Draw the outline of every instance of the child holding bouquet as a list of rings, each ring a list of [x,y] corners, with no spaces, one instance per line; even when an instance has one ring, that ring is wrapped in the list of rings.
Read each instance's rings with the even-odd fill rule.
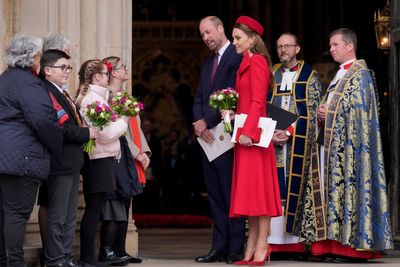
[[[85,155],[85,164],[83,172],[83,190],[86,208],[82,220],[80,229],[81,233],[80,239],[81,243],[81,262],[83,267],[90,265],[98,266],[102,267],[107,265],[98,262],[94,254],[96,228],[106,197],[106,193],[116,190],[116,183],[114,159],[120,158],[120,144],[119,137],[123,135],[127,130],[129,117],[123,116],[112,122],[107,103],[109,98],[108,82],[110,69],[100,60],[96,59],[84,62],[79,71],[79,87],[77,91],[77,103],[80,108],[80,112],[86,125],[95,125],[99,121],[94,121],[89,119],[87,107],[91,105],[94,113],[97,109],[101,109],[109,120],[100,127],[99,137],[96,139],[96,143],[91,152]]]
[[[125,135],[120,137],[122,155],[120,160],[115,161],[117,182],[117,188],[114,192],[107,194],[107,199],[103,206],[102,224],[100,238],[100,249],[99,260],[114,266],[123,265],[130,263],[139,263],[143,260],[130,256],[125,249],[125,244],[128,226],[130,202],[133,196],[141,193],[142,187],[146,182],[144,172],[148,167],[150,162],[149,157],[151,153],[148,145],[140,126],[140,120],[139,113],[143,108],[143,104],[139,102],[122,89],[122,84],[129,79],[128,70],[127,66],[123,63],[119,57],[111,56],[103,60],[111,69],[108,88],[111,92],[109,101],[114,111],[121,115],[129,116],[128,130]]]

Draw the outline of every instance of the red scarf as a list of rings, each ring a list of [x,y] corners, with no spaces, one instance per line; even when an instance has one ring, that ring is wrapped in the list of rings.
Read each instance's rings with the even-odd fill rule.
[[[130,117],[130,122],[132,138],[135,145],[139,148],[140,152],[141,153],[142,153],[141,149],[140,130],[137,122],[137,118],[135,117]],[[146,179],[144,170],[141,164],[138,160],[135,160],[135,164],[137,171],[139,181],[142,185],[146,184]]]

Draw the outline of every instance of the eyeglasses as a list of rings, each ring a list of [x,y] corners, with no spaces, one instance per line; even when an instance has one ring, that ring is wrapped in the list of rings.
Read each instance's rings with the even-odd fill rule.
[[[116,66],[116,67],[112,69],[114,70],[118,70],[122,69],[126,70],[129,68],[124,64],[119,65],[121,66]]]
[[[62,64],[64,65],[54,66],[46,66],[48,67],[55,68],[59,68],[65,73],[71,72],[73,68],[69,65]]]
[[[277,50],[281,50],[283,48],[286,50],[290,49],[289,48],[297,46],[296,44],[286,44],[284,45],[279,45],[277,46]]]

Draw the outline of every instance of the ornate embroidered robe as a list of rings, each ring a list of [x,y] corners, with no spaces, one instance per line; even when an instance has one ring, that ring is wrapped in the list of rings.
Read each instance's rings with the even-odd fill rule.
[[[324,98],[324,104],[330,92],[332,99],[327,108],[327,113],[323,129],[324,137],[325,163],[324,167],[325,173],[320,173],[317,136],[313,135],[312,152],[312,158],[309,172],[307,172],[306,191],[304,195],[304,209],[302,221],[301,241],[308,243],[325,240],[332,240],[359,250],[384,250],[393,248],[393,242],[390,224],[389,205],[385,175],[377,107],[373,78],[364,60],[357,60],[331,90],[329,90]]]
[[[315,130],[316,110],[319,104],[321,88],[320,82],[316,71],[303,61],[298,61],[298,68],[294,77],[291,91],[281,87],[283,75],[283,69],[281,64],[277,64],[273,68],[275,83],[274,89],[268,94],[268,101],[274,105],[283,108],[282,103],[288,99],[286,107],[289,111],[300,116],[293,126],[293,133],[286,146],[276,146],[275,150],[281,194],[282,206],[285,208],[284,213],[285,219],[284,232],[300,236],[302,206],[301,202],[304,185],[304,178],[309,169],[311,150],[311,138]],[[292,243],[291,240],[286,242]]]

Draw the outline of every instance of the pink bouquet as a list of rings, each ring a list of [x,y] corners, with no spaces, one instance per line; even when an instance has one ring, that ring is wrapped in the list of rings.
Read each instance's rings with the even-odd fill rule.
[[[89,119],[91,126],[98,128],[100,131],[112,121],[117,121],[118,115],[105,103],[101,104],[97,101],[88,105],[84,111],[85,117]],[[91,139],[83,145],[83,150],[88,153],[92,153],[93,149],[96,144],[95,139]]]
[[[133,117],[139,114],[140,111],[143,110],[144,106],[141,102],[137,101],[136,98],[130,95],[126,92],[117,92],[115,96],[111,98],[111,105],[113,110],[121,116],[126,116]]]
[[[239,95],[235,89],[229,87],[225,89],[219,90],[215,92],[210,96],[209,100],[209,104],[212,108],[222,110],[235,110],[238,101]],[[233,129],[231,124],[230,117],[229,113],[227,113],[223,119],[225,132],[232,132]]]

